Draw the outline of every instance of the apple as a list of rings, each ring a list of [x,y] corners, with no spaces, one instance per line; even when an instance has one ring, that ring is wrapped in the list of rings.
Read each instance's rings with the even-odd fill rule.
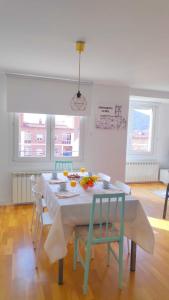
[[[84,190],[87,190],[88,188],[88,184],[84,184],[83,186]]]

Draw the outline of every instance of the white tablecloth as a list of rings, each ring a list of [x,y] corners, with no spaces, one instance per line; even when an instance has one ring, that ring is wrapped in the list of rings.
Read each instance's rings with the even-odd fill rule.
[[[44,246],[51,263],[66,256],[67,252],[67,243],[71,236],[75,225],[89,224],[90,203],[92,202],[93,194],[98,192],[103,193],[106,191],[102,189],[102,184],[98,183],[95,187],[85,191],[80,187],[73,189],[71,189],[69,183],[66,185],[72,190],[80,194],[78,196],[70,198],[58,199],[56,195],[59,188],[59,184],[50,184],[51,174],[42,174],[40,182],[40,188],[45,198],[46,198],[48,210],[50,215],[53,220],[53,223],[50,229]],[[146,251],[153,254],[154,244],[154,236],[152,228],[150,225],[146,215],[139,201],[131,196],[126,196],[125,203],[125,236],[137,243],[141,247]]]

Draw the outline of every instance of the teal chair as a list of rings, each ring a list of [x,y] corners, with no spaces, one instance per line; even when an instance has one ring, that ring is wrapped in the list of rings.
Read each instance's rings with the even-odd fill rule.
[[[55,163],[55,171],[58,172],[64,172],[62,171],[66,170],[70,172],[74,171],[73,170],[73,166],[72,161],[68,160],[62,161],[64,160],[56,160]]]
[[[74,270],[76,270],[76,264],[78,259],[84,268],[84,278],[83,291],[85,295],[87,293],[88,285],[88,280],[90,264],[91,253],[91,249],[92,245],[101,244],[107,244],[108,266],[111,253],[115,259],[118,263],[119,269],[118,282],[120,290],[122,288],[123,266],[123,247],[124,225],[124,215],[125,193],[119,193],[117,194],[95,194],[91,205],[90,214],[90,221],[88,225],[75,226],[74,255]],[[79,241],[85,242],[85,260],[81,257],[79,249]],[[111,245],[114,242],[118,242],[119,246],[119,251],[118,256],[114,251]],[[118,229],[116,228],[118,223]]]

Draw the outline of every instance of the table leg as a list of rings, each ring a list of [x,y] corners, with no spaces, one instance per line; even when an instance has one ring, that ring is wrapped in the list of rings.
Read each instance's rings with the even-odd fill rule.
[[[133,241],[131,241],[131,251],[130,266],[130,271],[133,272],[135,271],[136,267],[136,243]]]
[[[167,209],[167,207],[169,196],[169,183],[167,186],[165,200],[164,208],[163,213],[163,219],[167,218],[166,217]]]
[[[167,210],[168,198],[166,196],[165,201],[163,213],[163,219],[167,218],[166,217]]]
[[[61,285],[63,284],[63,278],[64,264],[64,259],[59,259],[58,262],[58,284]]]

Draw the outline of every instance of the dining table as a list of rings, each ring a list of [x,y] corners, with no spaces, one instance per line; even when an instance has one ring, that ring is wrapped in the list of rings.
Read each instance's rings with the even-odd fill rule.
[[[108,189],[104,189],[103,181],[96,182],[93,187],[84,190],[80,185],[78,181],[75,187],[71,187],[71,181],[61,173],[57,174],[57,179],[53,180],[52,177],[52,173],[42,173],[39,182],[39,188],[43,196],[46,200],[47,207],[49,214],[52,219],[52,224],[50,227],[44,246],[47,255],[51,263],[58,261],[58,284],[63,284],[64,266],[64,258],[67,254],[67,246],[72,236],[75,226],[80,225],[85,225],[89,224],[90,209],[94,193],[95,194],[107,194],[118,193],[121,191],[115,185],[110,184]],[[124,235],[131,241],[130,262],[130,271],[134,272],[136,268],[136,253],[137,245],[147,252],[152,254],[154,249],[154,234],[146,214],[139,200],[135,196],[129,195],[125,195],[124,229]],[[63,182],[66,182],[66,191],[61,191],[60,186],[61,188]],[[81,176],[85,176],[85,174],[80,174]]]

